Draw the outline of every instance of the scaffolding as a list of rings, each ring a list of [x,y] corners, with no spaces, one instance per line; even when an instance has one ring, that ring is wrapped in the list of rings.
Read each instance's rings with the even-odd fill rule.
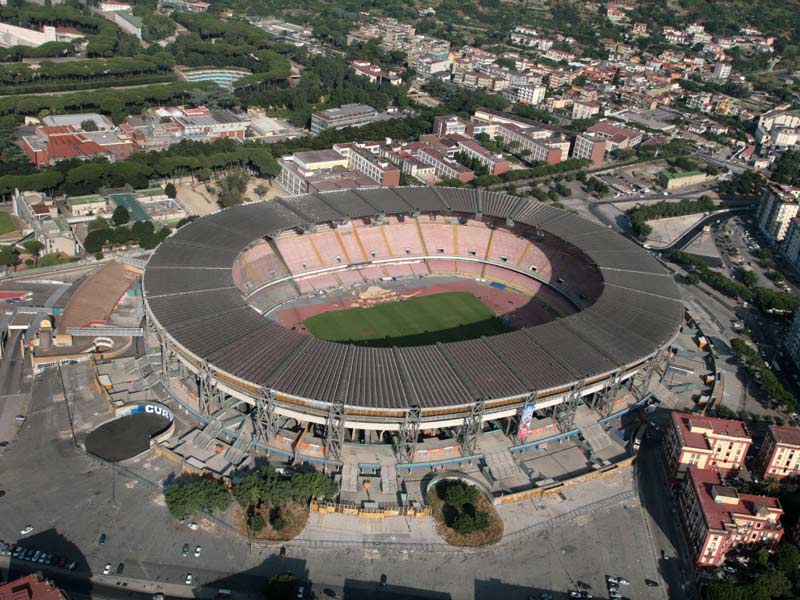
[[[574,427],[576,410],[580,402],[582,392],[585,383],[581,380],[573,386],[567,395],[564,401],[554,406],[552,410],[552,416],[556,423],[560,432],[565,433],[572,431]]]
[[[398,459],[400,463],[412,463],[416,448],[419,432],[421,413],[421,409],[417,404],[409,408],[406,412],[398,436]]]
[[[481,431],[484,413],[484,401],[480,400],[471,406],[469,415],[465,417],[461,430],[460,440],[462,456],[470,456],[476,454],[478,450],[478,439]]]
[[[325,445],[326,457],[338,462],[342,461],[342,448],[344,440],[345,411],[344,404],[340,402],[331,403],[326,423],[325,440]]]
[[[275,394],[273,390],[261,386],[256,397],[255,409],[250,413],[253,420],[253,427],[257,441],[266,446],[274,439],[278,432],[278,415],[275,410]]]
[[[613,404],[616,399],[622,384],[622,378],[625,370],[621,368],[616,371],[610,376],[608,385],[594,394],[591,403],[591,407],[599,413],[602,418],[608,417],[611,413],[613,408]]]

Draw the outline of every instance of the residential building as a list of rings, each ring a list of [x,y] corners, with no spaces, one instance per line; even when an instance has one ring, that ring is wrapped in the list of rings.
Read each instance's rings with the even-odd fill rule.
[[[378,65],[372,64],[368,61],[355,60],[351,62],[351,66],[356,74],[367,78],[372,83],[380,84],[386,81],[393,85],[400,85],[402,82],[401,72],[397,69],[391,70],[384,70]]]
[[[456,179],[464,183],[466,183],[473,180],[475,176],[474,172],[443,153],[428,145],[419,147],[413,155],[423,163],[434,167],[435,174],[441,178]]]
[[[781,479],[790,476],[800,476],[800,429],[774,425],[770,425],[754,465],[756,471],[762,480],[770,478]]]
[[[66,221],[58,216],[58,210],[53,200],[40,193],[34,192],[15,192],[12,199],[14,214],[23,219],[31,226],[34,236],[43,246],[42,254],[60,254],[68,256],[77,256],[80,252],[80,247],[73,232]]]
[[[735,474],[741,469],[751,443],[750,436],[744,422],[676,412],[671,414],[671,422],[666,432],[664,444],[664,455],[668,472],[674,479],[682,479],[690,467],[719,470],[724,475]]]
[[[763,189],[756,218],[758,226],[762,233],[778,243],[784,240],[791,221],[798,216],[800,193],[800,188],[769,182]]]
[[[772,550],[780,541],[783,535],[783,528],[780,520],[783,510],[778,500],[771,497],[739,493],[735,488],[725,485],[719,472],[691,467],[674,496],[676,502],[679,519],[697,568],[721,566],[730,550],[752,552],[761,548]]]
[[[643,138],[643,134],[639,131],[633,129],[621,127],[613,124],[609,121],[602,121],[593,125],[586,130],[586,133],[595,134],[606,141],[606,152],[612,152],[618,149],[627,149],[634,148],[642,142]]]
[[[730,63],[726,62],[716,62],[713,73],[715,78],[722,80],[728,79],[730,76],[732,68]]]
[[[606,141],[602,139],[599,135],[591,133],[584,133],[577,136],[573,147],[572,156],[576,158],[588,159],[591,160],[590,168],[599,168],[603,166],[606,146]]]
[[[303,152],[281,157],[278,161],[281,167],[281,171],[278,181],[290,195],[364,187],[386,186],[399,186],[401,170],[380,156],[376,145],[355,142],[335,145],[333,149]]]
[[[380,157],[377,152],[373,152],[364,145],[357,142],[346,144],[338,144],[333,148],[347,157],[347,168],[367,176],[383,187],[396,186],[400,184],[400,169],[388,161]]]
[[[66,600],[66,596],[48,580],[44,579],[42,574],[37,572],[16,579],[0,586],[0,600]]]
[[[571,115],[572,119],[588,119],[600,113],[600,103],[595,100],[576,100],[573,104],[572,112]]]
[[[449,59],[437,60],[426,55],[414,57],[411,63],[411,67],[415,70],[417,78],[427,79],[435,75],[449,72],[452,64]]]
[[[378,114],[376,110],[370,106],[359,104],[346,104],[337,108],[333,108],[316,112],[312,114],[311,123],[311,131],[316,134],[329,128],[338,129],[363,125],[371,122],[375,120]]]
[[[463,119],[454,115],[449,115],[447,116],[435,116],[433,122],[433,134],[437,136],[444,136],[454,134],[460,134],[465,135],[467,132],[468,123]]]
[[[443,140],[446,142],[450,140],[456,144],[457,151],[463,153],[486,167],[490,175],[500,175],[510,170],[511,163],[502,156],[504,155],[491,152],[482,146],[478,142],[460,134],[454,134]]]
[[[796,269],[800,268],[800,217],[794,217],[789,222],[784,239],[780,245],[780,250],[790,264]]]

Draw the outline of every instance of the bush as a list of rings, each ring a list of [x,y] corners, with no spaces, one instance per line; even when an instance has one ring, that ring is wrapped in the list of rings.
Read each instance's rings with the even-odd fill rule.
[[[248,524],[250,528],[253,532],[257,533],[263,530],[265,526],[265,521],[261,514],[256,513],[251,516]]]
[[[466,504],[473,505],[477,499],[478,491],[476,487],[459,482],[449,482],[445,488],[443,500],[451,506],[461,511]]]
[[[168,509],[172,515],[178,518],[200,511],[214,512],[218,510],[223,511],[230,505],[231,499],[230,493],[224,483],[220,480],[208,477],[198,477],[187,481],[171,485],[164,489],[164,496]]]

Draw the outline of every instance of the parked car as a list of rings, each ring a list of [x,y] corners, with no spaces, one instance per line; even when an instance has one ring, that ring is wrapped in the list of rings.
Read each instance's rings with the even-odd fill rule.
[[[188,525],[189,528],[194,531],[197,531],[199,528],[198,524],[195,522],[190,522]]]
[[[103,571],[103,575],[109,575],[111,571],[112,566],[111,563],[106,563],[106,564]]]
[[[645,584],[649,587],[657,587],[660,585],[655,581],[650,579],[646,579],[645,582]]]
[[[20,530],[20,535],[26,535],[32,532],[33,532],[34,528],[29,525]]]
[[[617,582],[621,585],[630,585],[630,581],[623,577],[617,577]]]
[[[199,558],[201,554],[202,550],[202,546],[198,545],[199,546],[196,546],[194,553],[194,557],[197,558]]]
[[[187,573],[185,580],[185,584],[189,585],[192,583],[193,579],[193,578],[191,573]]]
[[[119,576],[123,574],[124,570],[124,563],[120,562],[117,567],[116,571],[116,575]]]
[[[98,543],[101,545],[105,544],[107,537],[108,536],[104,533],[102,533],[99,538],[99,539]]]
[[[189,546],[188,544],[184,544],[181,551],[181,555],[184,557],[188,556],[189,550]]]

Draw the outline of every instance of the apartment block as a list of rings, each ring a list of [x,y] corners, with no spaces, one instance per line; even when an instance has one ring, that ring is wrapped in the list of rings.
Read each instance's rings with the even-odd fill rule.
[[[767,478],[782,479],[786,477],[800,475],[800,430],[795,428],[774,425],[770,425],[755,463],[755,470],[760,476],[762,480]]]
[[[783,535],[783,528],[780,520],[783,510],[778,500],[772,497],[737,493],[737,489],[725,485],[719,472],[691,467],[675,494],[679,520],[694,560],[697,567],[716,567],[722,565],[728,553],[732,550],[751,552],[761,548],[772,550],[780,541]]]
[[[603,166],[606,147],[606,142],[597,135],[589,133],[585,133],[577,135],[573,148],[572,156],[575,158],[587,159],[591,160],[590,168],[599,168]]]
[[[716,470],[725,475],[735,475],[742,467],[752,441],[744,423],[740,421],[708,417],[677,412],[672,414],[670,425],[667,429],[664,444],[664,457],[668,473],[675,479],[683,479],[691,467]]]
[[[791,220],[798,216],[800,193],[800,188],[770,182],[763,190],[756,218],[758,226],[762,233],[777,242],[783,241],[788,230]]]

